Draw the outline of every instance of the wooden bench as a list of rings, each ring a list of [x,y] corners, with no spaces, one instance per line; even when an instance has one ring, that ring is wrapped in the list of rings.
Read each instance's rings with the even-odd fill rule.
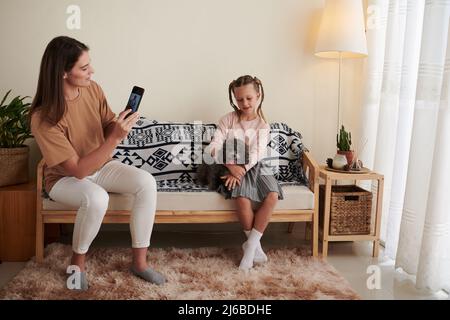
[[[271,222],[290,222],[288,230],[291,232],[295,222],[310,222],[309,228],[312,232],[311,237],[312,252],[313,256],[318,256],[318,210],[319,188],[319,167],[308,152],[304,152],[303,157],[303,167],[309,180],[309,188],[314,195],[314,204],[313,209],[283,210],[275,210],[271,217]],[[39,162],[37,173],[36,240],[36,262],[42,262],[44,258],[44,225],[48,223],[75,223],[77,210],[44,210],[43,205],[42,189],[43,187],[43,171],[45,164],[43,159]],[[156,210],[155,223],[221,223],[234,222],[238,221],[235,211],[186,211],[180,210],[174,211]],[[102,223],[130,223],[130,210],[108,210],[105,215]]]

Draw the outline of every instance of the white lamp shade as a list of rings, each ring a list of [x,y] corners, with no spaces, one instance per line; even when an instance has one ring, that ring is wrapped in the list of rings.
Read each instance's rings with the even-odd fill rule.
[[[367,56],[367,48],[362,0],[326,0],[326,4],[324,9],[320,26],[318,40],[316,46],[315,55],[324,58],[361,58]]]

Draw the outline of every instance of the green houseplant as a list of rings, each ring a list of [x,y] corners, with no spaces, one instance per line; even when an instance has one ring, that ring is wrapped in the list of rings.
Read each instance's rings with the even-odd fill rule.
[[[342,125],[340,130],[336,137],[337,143],[337,152],[338,154],[342,154],[346,156],[348,165],[352,165],[354,153],[351,149],[352,140],[351,139],[351,133],[346,131],[344,126]]]
[[[2,99],[0,105],[0,186],[10,185],[28,182],[28,169],[29,147],[24,144],[25,140],[32,137],[29,122],[30,103],[25,103],[24,100],[29,97],[24,97],[16,96],[8,103],[4,104],[11,91],[10,89]]]

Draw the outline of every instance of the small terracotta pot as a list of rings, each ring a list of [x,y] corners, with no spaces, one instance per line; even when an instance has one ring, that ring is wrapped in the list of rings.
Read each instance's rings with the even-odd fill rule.
[[[348,165],[351,165],[353,161],[354,153],[354,151],[353,150],[347,151],[342,151],[338,150],[337,153],[340,154],[344,155],[346,156]]]

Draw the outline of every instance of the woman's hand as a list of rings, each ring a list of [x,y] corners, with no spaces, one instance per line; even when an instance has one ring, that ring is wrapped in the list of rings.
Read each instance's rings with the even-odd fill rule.
[[[131,111],[131,109],[126,109],[120,113],[118,117],[115,121],[112,129],[107,139],[112,139],[118,144],[124,139],[126,138],[128,134],[139,118],[139,114],[136,112],[132,114],[132,115],[125,119],[125,118]]]
[[[231,175],[240,180],[243,178],[246,172],[246,170],[243,166],[232,164],[226,164],[227,169],[230,171]]]
[[[221,177],[221,179],[225,180],[225,186],[228,190],[232,190],[237,186],[235,185],[240,185],[240,180],[235,177],[231,175],[227,174],[227,175]]]

